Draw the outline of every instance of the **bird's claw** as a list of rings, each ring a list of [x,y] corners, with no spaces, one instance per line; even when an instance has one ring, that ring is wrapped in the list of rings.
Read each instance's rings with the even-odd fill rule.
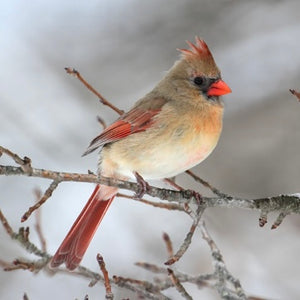
[[[150,190],[150,186],[143,178],[138,172],[134,172],[134,177],[135,175],[138,185],[138,191],[135,193],[134,198],[137,199],[141,199],[144,195],[146,192]]]

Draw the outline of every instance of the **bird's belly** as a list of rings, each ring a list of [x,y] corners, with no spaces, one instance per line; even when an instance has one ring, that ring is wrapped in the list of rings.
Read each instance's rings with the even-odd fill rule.
[[[158,179],[172,177],[181,173],[193,167],[201,162],[212,152],[213,148],[209,146],[205,147],[201,146],[200,148],[189,149],[192,151],[186,151],[186,149],[170,149],[173,151],[166,151],[166,153],[160,153],[158,161],[153,157],[152,163],[142,164],[138,172],[146,179]]]
[[[178,143],[170,141],[171,142],[160,143],[160,146],[153,145],[150,147],[136,147],[133,152],[115,153],[118,157],[113,161],[117,161],[117,168],[114,168],[114,173],[122,177],[133,178],[133,172],[138,172],[145,180],[154,179],[160,179],[168,177],[172,177],[200,163],[212,152],[216,145],[218,138],[205,137],[204,136],[189,143]]]

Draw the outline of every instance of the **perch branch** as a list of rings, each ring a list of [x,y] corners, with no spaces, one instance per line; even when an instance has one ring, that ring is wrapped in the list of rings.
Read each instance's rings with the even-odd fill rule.
[[[259,224],[262,226],[267,222],[267,214],[271,212],[278,212],[279,216],[271,228],[275,228],[281,223],[285,216],[293,213],[300,214],[300,194],[280,195],[271,197],[249,200],[226,195],[223,197],[201,197],[195,191],[187,190],[180,190],[178,191],[150,186],[146,190],[147,195],[171,202],[181,206],[183,204],[194,203],[203,209],[208,208],[215,207],[238,208],[256,210],[260,211],[261,215]],[[138,183],[98,176],[90,173],[86,174],[60,172],[49,170],[34,168],[31,165],[31,160],[27,158],[22,159],[17,155],[5,148],[0,146],[0,153],[5,153],[14,159],[16,163],[20,164],[20,167],[16,166],[10,166],[0,165],[0,175],[7,176],[14,176],[19,175],[49,179],[53,180],[52,187],[62,182],[67,181],[97,183],[116,187],[138,193],[140,188]],[[182,209],[177,206],[165,206],[165,208],[172,209]],[[48,191],[53,192],[50,186]],[[160,206],[162,204],[154,204]],[[185,211],[187,212],[187,205]]]

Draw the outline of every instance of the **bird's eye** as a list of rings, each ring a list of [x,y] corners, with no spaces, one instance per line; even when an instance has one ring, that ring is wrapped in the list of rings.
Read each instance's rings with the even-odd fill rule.
[[[195,77],[193,81],[195,85],[196,84],[198,86],[202,86],[203,85],[205,81],[203,77],[198,76],[196,77]]]

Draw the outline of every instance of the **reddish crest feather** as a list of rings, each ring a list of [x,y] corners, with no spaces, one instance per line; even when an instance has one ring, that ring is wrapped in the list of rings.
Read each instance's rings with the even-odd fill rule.
[[[204,40],[200,39],[197,35],[195,38],[196,43],[194,44],[189,41],[186,41],[186,42],[190,47],[190,49],[178,49],[183,55],[186,58],[201,58],[209,56],[213,57],[207,45]]]

